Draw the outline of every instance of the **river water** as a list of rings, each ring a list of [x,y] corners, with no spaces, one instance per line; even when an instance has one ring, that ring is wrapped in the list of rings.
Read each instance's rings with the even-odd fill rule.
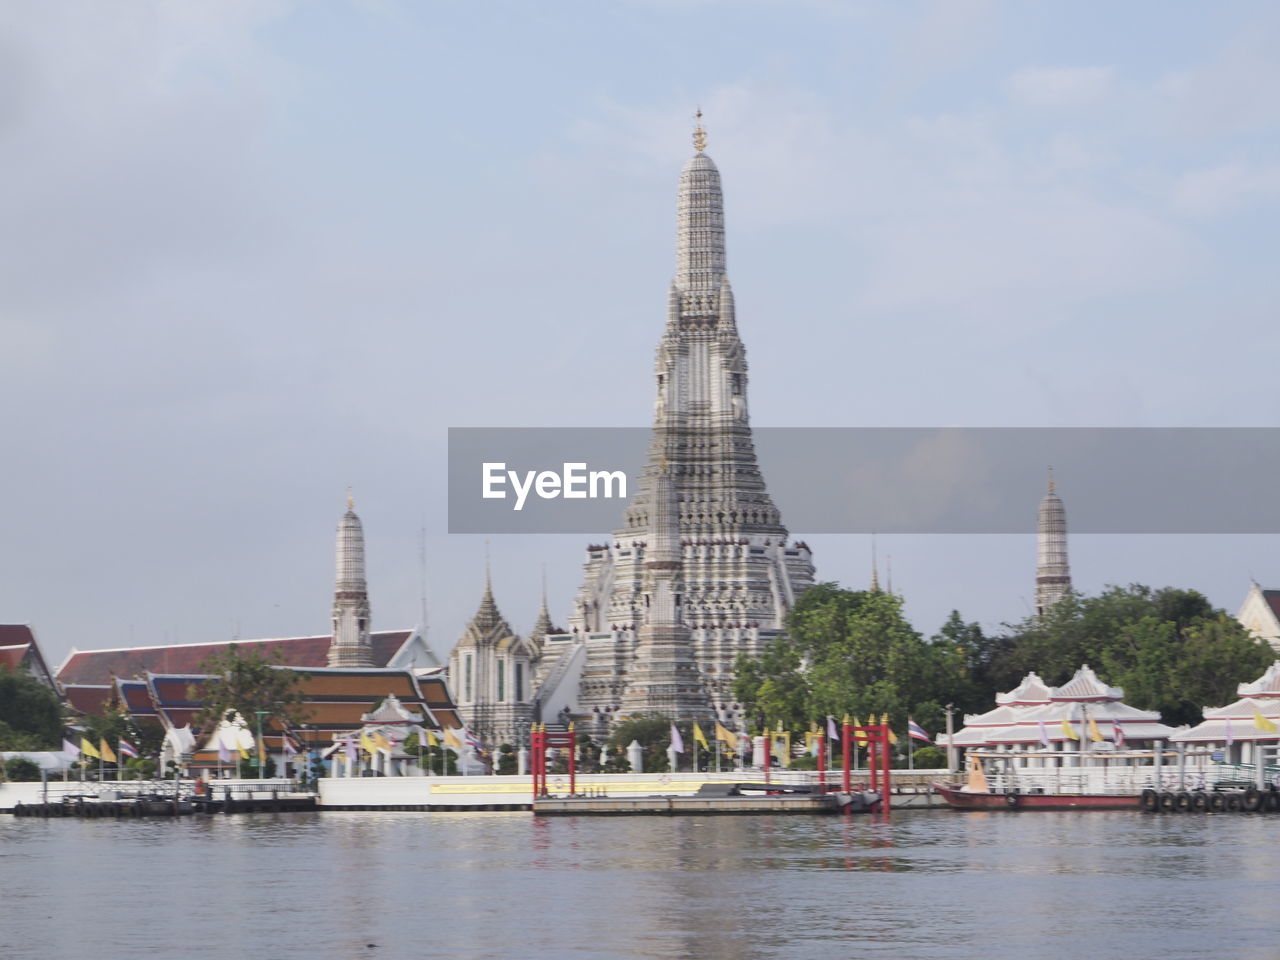
[[[527,813],[384,813],[266,814],[137,821],[0,819],[0,955],[8,960],[82,958],[336,958],[787,958],[877,956],[928,958],[1125,958],[1131,960],[1227,957],[1245,960],[1280,958],[1280,866],[1275,839],[1280,817],[1252,815],[1145,815],[1138,813],[971,813],[906,811],[891,821],[821,816],[535,819]]]

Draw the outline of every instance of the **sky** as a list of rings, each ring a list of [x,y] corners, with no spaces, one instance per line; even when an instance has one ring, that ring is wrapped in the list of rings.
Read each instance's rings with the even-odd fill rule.
[[[498,604],[518,631],[533,626],[544,572],[553,617],[563,623],[581,581],[584,537],[449,535],[445,502],[447,428],[470,426],[645,426],[652,416],[652,366],[674,265],[675,192],[697,106],[725,184],[728,267],[749,362],[752,423],[771,426],[1275,426],[1280,182],[1280,8],[1268,2],[1050,4],[833,0],[561,0],[546,3],[234,0],[212,4],[18,0],[0,7],[0,504],[0,622],[31,623],[54,664],[71,649],[327,633],[336,527],[350,485],[365,526],[374,628],[427,624],[431,644],[446,654],[480,601],[488,550]],[[1026,616],[1033,596],[1033,536],[880,536],[877,553],[916,628],[931,635],[953,609],[991,629]],[[1253,578],[1280,587],[1277,536],[1088,536],[1071,538],[1073,581],[1084,592],[1132,582],[1195,588],[1234,612]],[[793,529],[813,547],[819,578],[862,587],[870,577],[870,538]],[[1070,518],[1072,476],[1057,484]]]

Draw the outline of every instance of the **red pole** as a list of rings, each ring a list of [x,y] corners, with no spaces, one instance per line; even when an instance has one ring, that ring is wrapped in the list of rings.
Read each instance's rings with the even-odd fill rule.
[[[869,785],[872,792],[876,791],[878,787],[877,782],[878,740],[877,736],[873,733],[868,739],[868,751]],[[873,729],[869,727],[866,730],[870,731]]]
[[[890,796],[891,788],[890,778],[891,760],[888,737],[889,730],[887,725],[882,725],[883,755],[883,767],[881,784],[882,800],[882,811],[887,816],[891,811],[891,800]]]
[[[569,756],[568,760],[569,780],[569,795],[572,796],[576,795],[576,735],[572,721],[568,729],[568,742]]]
[[[852,794],[851,773],[851,752],[852,726],[847,720],[843,724],[842,733],[843,793]]]
[[[818,790],[819,794],[825,794],[826,790],[825,740],[823,735],[819,733],[816,740],[817,750]]]

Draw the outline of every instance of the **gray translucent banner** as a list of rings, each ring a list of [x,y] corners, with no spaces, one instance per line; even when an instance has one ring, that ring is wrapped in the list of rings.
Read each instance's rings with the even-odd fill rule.
[[[1261,428],[757,428],[752,432],[762,475],[786,526],[794,533],[1032,533],[1051,464],[1071,533],[1178,534],[1280,533],[1280,429]],[[449,530],[454,533],[606,533],[620,527],[626,501],[637,492],[651,433],[648,428],[454,428],[449,431]]]

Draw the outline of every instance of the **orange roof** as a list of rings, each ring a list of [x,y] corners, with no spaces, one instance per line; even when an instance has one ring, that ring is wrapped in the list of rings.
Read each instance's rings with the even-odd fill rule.
[[[58,680],[64,684],[110,683],[112,676],[127,678],[140,677],[148,672],[162,674],[190,674],[202,672],[204,662],[211,656],[225,652],[232,642],[221,642],[79,651],[73,651],[58,671]],[[234,642],[239,649],[258,651],[265,656],[278,659],[283,665],[307,668],[326,667],[331,635],[305,637],[239,640]],[[375,666],[386,666],[414,633],[410,630],[374,632],[370,637]]]

